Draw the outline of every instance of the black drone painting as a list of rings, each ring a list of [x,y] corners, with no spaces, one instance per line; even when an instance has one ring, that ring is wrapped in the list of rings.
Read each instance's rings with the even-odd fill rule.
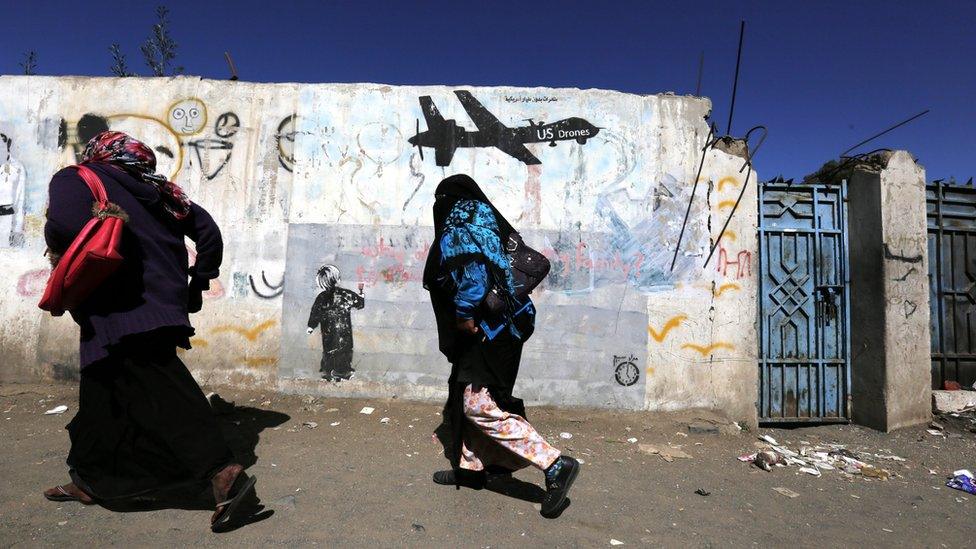
[[[494,147],[528,165],[538,165],[542,162],[525,147],[526,143],[549,143],[549,147],[556,147],[557,141],[574,140],[581,145],[599,133],[600,128],[581,118],[571,117],[550,124],[528,120],[529,126],[511,127],[505,126],[468,91],[456,90],[455,94],[479,131],[470,131],[458,126],[456,119],[445,120],[429,96],[421,96],[419,100],[428,129],[420,133],[419,118],[417,122],[416,134],[407,141],[417,147],[423,160],[423,147],[434,148],[436,166],[450,166],[456,148]]]

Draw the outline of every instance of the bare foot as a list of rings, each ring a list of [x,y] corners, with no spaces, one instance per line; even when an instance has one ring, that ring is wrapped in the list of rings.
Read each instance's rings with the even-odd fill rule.
[[[44,491],[45,497],[58,501],[69,501],[65,498],[72,498],[86,505],[93,504],[92,498],[73,483],[52,487]]]
[[[227,466],[215,475],[212,479],[213,492],[215,500],[218,505],[211,519],[212,524],[216,520],[223,508],[220,504],[227,501],[230,491],[238,475],[244,470],[243,466],[235,463]]]

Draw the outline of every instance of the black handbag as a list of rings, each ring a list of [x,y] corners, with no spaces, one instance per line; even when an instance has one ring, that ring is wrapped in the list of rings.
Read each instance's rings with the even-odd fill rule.
[[[521,236],[513,231],[505,245],[512,270],[515,289],[515,297],[522,301],[545,279],[551,268],[550,262],[544,255],[525,244]],[[505,301],[497,287],[490,290],[486,296],[483,305],[489,314],[498,315],[504,312],[506,307]]]

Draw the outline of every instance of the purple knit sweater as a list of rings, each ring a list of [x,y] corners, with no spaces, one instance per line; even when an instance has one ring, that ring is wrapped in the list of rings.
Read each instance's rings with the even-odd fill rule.
[[[109,355],[108,348],[126,336],[164,328],[177,328],[167,332],[178,334],[176,344],[189,349],[189,338],[193,333],[188,314],[189,285],[204,289],[209,288],[209,280],[218,277],[223,248],[220,231],[211,216],[197,204],[192,204],[190,216],[178,222],[162,209],[158,190],[110,164],[89,164],[90,168],[100,177],[110,201],[121,207],[129,217],[124,229],[120,252],[124,259],[122,267],[70,314],[80,326],[80,362],[82,368]],[[54,175],[49,186],[49,205],[44,235],[51,251],[64,252],[92,215],[93,195],[74,168],[65,168]],[[197,254],[195,267],[189,269],[185,235],[195,242]]]

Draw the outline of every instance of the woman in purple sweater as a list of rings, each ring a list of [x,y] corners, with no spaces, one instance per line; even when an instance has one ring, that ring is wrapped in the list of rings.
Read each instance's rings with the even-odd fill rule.
[[[241,503],[254,500],[254,478],[246,475],[223,438],[208,401],[176,352],[178,346],[189,350],[189,338],[194,332],[187,315],[201,310],[203,293],[218,274],[223,248],[220,230],[205,209],[190,201],[176,184],[155,173],[155,156],[147,146],[123,133],[106,131],[91,139],[85,150],[82,162],[100,177],[110,201],[119,206],[127,217],[121,245],[122,267],[70,313],[80,328],[80,383],[78,412],[67,427],[72,445],[67,460],[72,483],[48,489],[44,495],[50,500],[111,503],[159,495],[175,487],[211,486],[217,507],[210,524],[214,532],[232,527],[249,508]],[[45,239],[53,261],[67,248],[92,215],[92,193],[73,167],[56,172],[50,183]],[[196,242],[196,266],[189,268],[185,236]]]

